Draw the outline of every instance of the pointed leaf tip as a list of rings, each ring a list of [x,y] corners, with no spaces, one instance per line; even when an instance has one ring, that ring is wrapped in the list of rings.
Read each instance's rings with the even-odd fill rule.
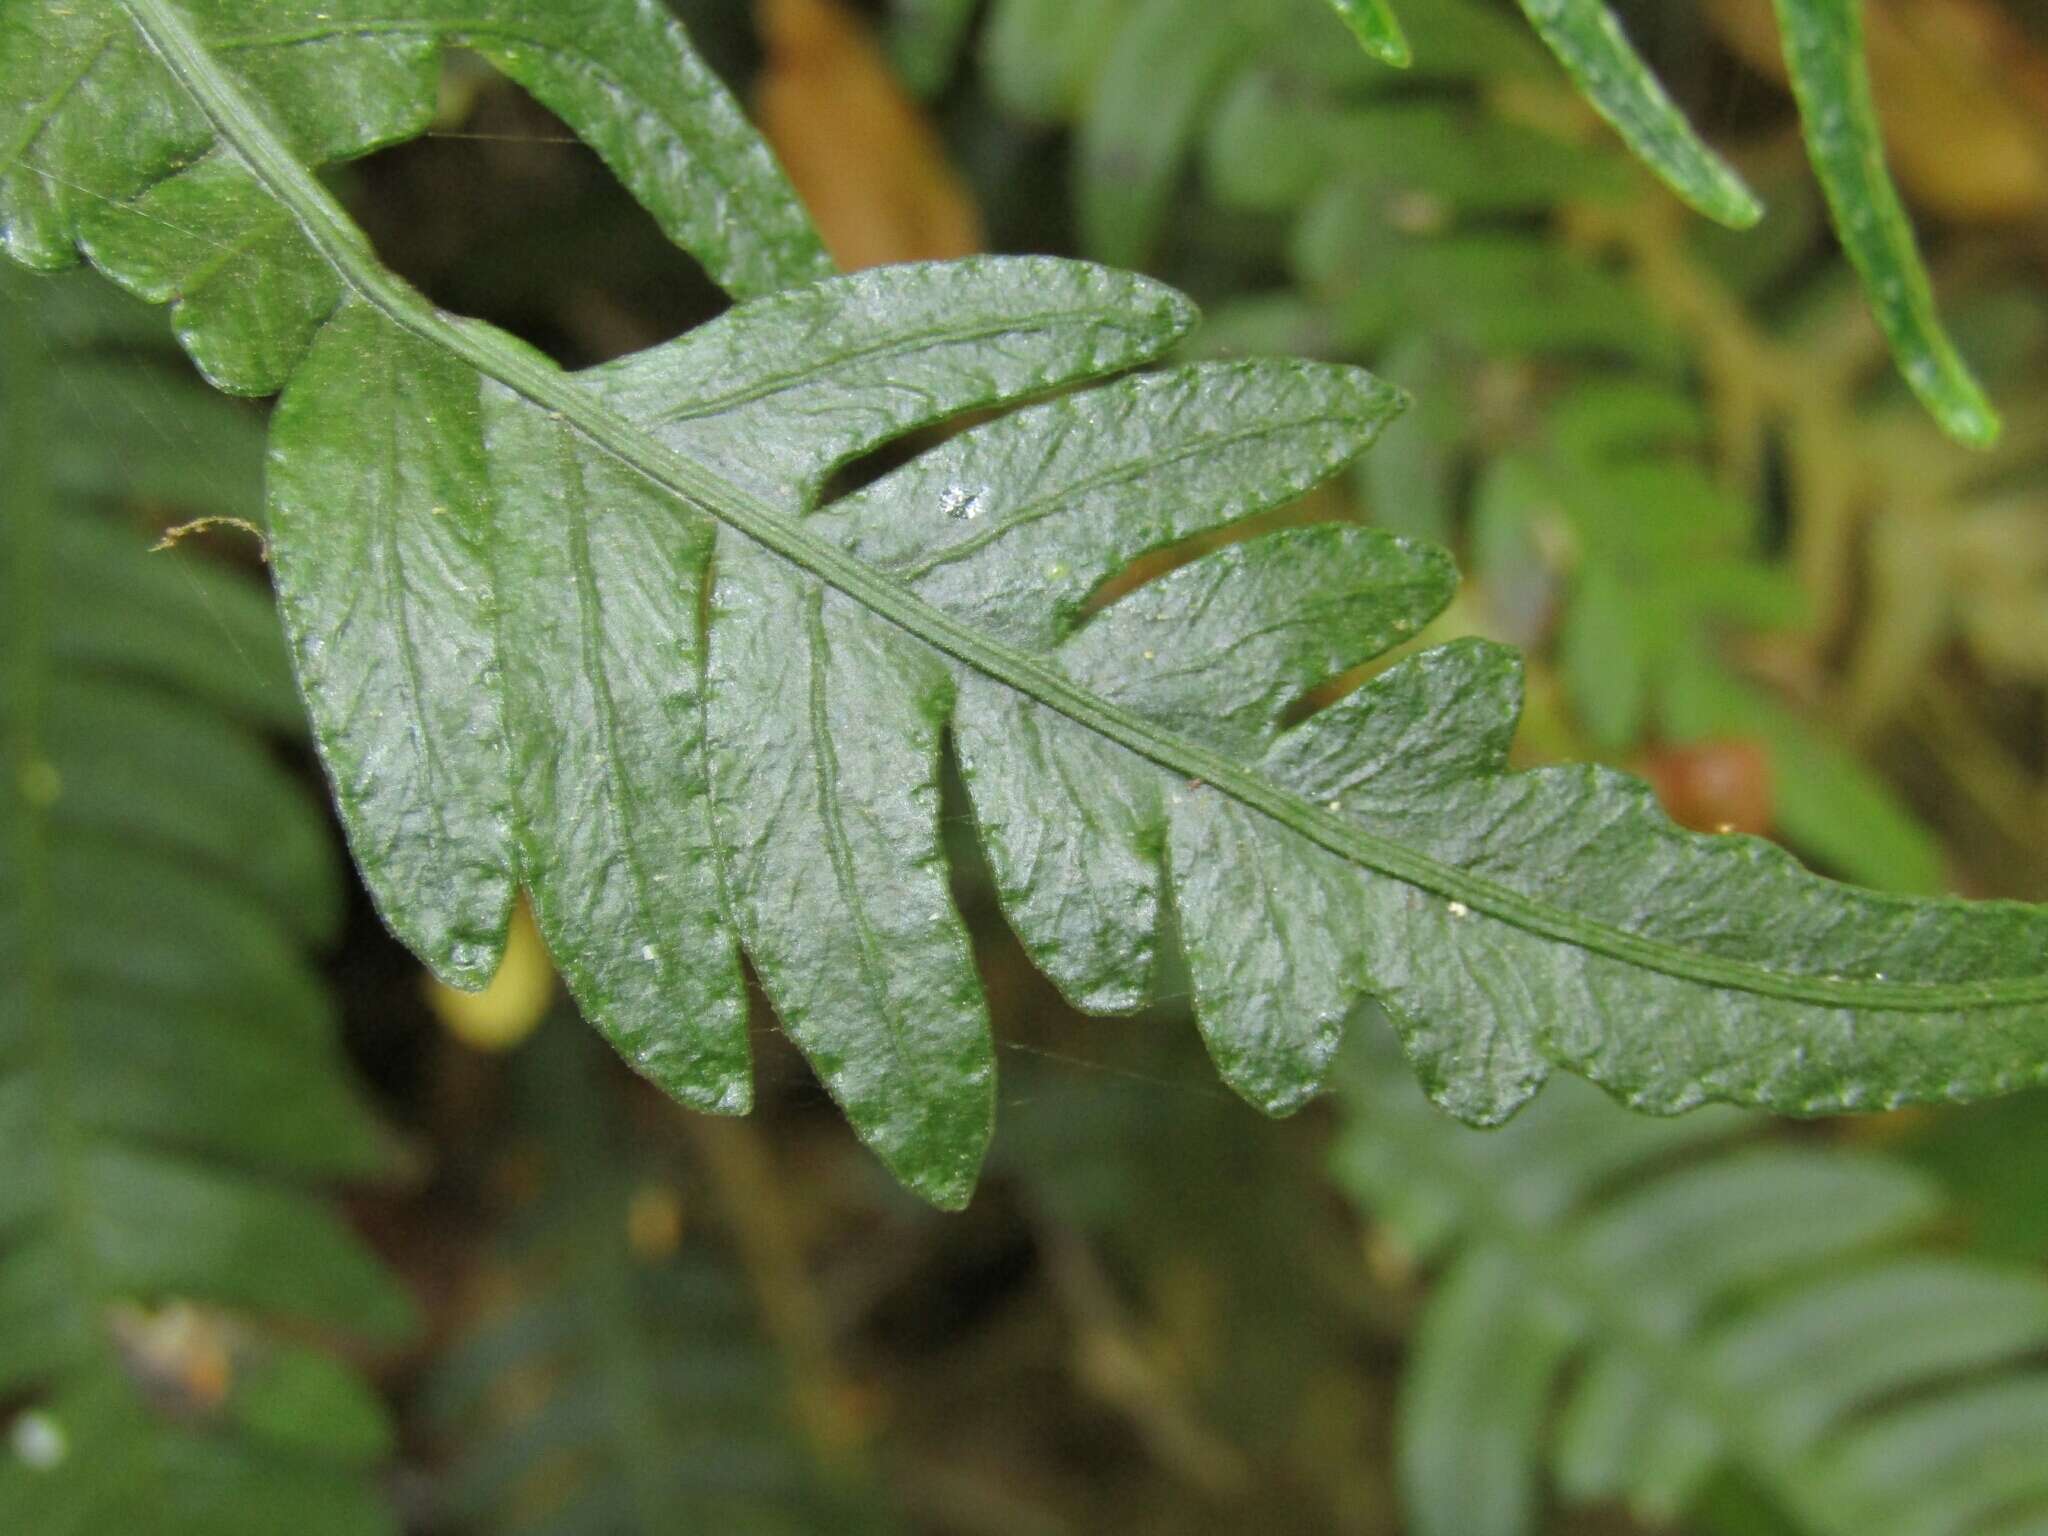
[[[1381,63],[1400,69],[1409,68],[1413,61],[1412,49],[1394,13],[1385,0],[1331,0],[1332,7],[1368,53]]]
[[[1736,230],[1751,227],[1762,217],[1763,206],[1732,167],[1706,146],[1630,43],[1617,19],[1601,0],[1519,0],[1526,17],[1598,112],[1609,122],[1635,152],[1678,196],[1703,215]]]
[[[1888,171],[1864,48],[1861,12],[1855,3],[1817,4],[1775,0],[1784,53],[1813,167],[1825,193],[1838,237],[1858,271],[1868,301],[1909,386],[1950,436],[1971,447],[1989,448],[2000,435],[1999,417],[1942,326],[1908,216]]]

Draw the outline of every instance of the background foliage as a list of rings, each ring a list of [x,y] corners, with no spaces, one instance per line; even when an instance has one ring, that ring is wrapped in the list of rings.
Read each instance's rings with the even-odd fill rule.
[[[556,985],[529,928],[494,992],[472,1001],[428,989],[353,893],[322,968],[354,1065],[407,1155],[362,1120],[341,1065],[297,1045],[269,1080],[216,1083],[195,1040],[176,1096],[144,1055],[65,1135],[85,1159],[143,1151],[98,1278],[50,1286],[47,1177],[12,1153],[0,1223],[0,1341],[64,1339],[32,1307],[111,1307],[110,1345],[0,1368],[12,1446],[0,1508],[50,1530],[221,1530],[220,1510],[333,1509],[336,1531],[789,1530],[1061,1531],[2030,1530],[2043,1517],[2040,1280],[2048,1223],[2039,1099],[1816,1128],[1694,1118],[1654,1127],[1559,1094],[1495,1139],[1421,1117],[1362,1040],[1347,1088],[1297,1121],[1268,1125],[1216,1089],[1172,1003],[1128,1023],[1079,1020],[1008,941],[970,837],[949,848],[1006,1055],[994,1177],[963,1218],[939,1219],[892,1190],[755,1008],[762,1116],[742,1124],[679,1116],[543,1018]],[[749,98],[845,263],[991,250],[1111,251],[1188,288],[1215,319],[1201,346],[1367,360],[1422,401],[1322,504],[1455,543],[1471,581],[1431,638],[1482,633],[1533,652],[1525,759],[1593,756],[1646,771],[1682,820],[1773,831],[1819,864],[1871,885],[2048,895],[2048,523],[2042,505],[2042,69],[2025,13],[1966,0],[1882,8],[1872,26],[1880,98],[1950,317],[2008,419],[1994,456],[1948,447],[1905,396],[1823,226],[1753,6],[1634,7],[1638,42],[1773,209],[1741,239],[1692,222],[1611,143],[1511,11],[1406,0],[1415,74],[1392,78],[1353,52],[1320,7],[1142,6],[1031,0],[847,14],[816,0],[737,6],[685,6],[697,39]],[[39,547],[72,579],[167,587],[149,655],[190,659],[167,677],[60,649],[49,687],[124,714],[79,738],[121,772],[181,785],[165,719],[197,710],[279,776],[249,730],[291,728],[272,636],[246,598],[256,543],[218,525],[144,558],[144,531],[215,514],[254,519],[252,423],[155,356],[156,320],[110,309],[42,333],[8,292],[9,423],[32,368],[55,375],[50,533],[18,486],[8,501],[9,623],[108,602],[23,573]],[[538,105],[474,59],[454,58],[431,135],[337,173],[385,257],[444,304],[502,322],[570,364],[602,361],[709,316],[719,298]],[[208,955],[194,986],[246,993],[216,936],[151,945],[212,909],[205,885],[287,974],[325,937],[333,868],[298,809],[226,815],[197,791],[109,797],[192,825],[90,826],[92,768],[57,763],[81,845],[181,849],[164,881],[91,882],[134,903],[133,938],[88,959],[147,970],[159,1029],[177,1029],[170,968]],[[198,1271],[155,1190],[197,1154],[212,1188],[239,1164],[285,1212],[356,1250],[281,1180],[357,1180],[345,1210],[427,1317],[413,1344],[387,1284],[365,1266],[342,1293],[311,1290],[272,1248],[232,1247]],[[20,1008],[0,1015],[0,1125],[68,1112]],[[1740,1229],[1672,1273],[1655,1265],[1685,1190]],[[104,1435],[131,1507],[110,1516],[98,1465],[72,1459],[109,1413],[145,1444]],[[1516,1172],[1476,1214],[1455,1171],[1471,1161]],[[305,996],[262,1022],[317,1039],[331,1004]],[[265,1217],[214,1213],[205,1230],[260,1235]],[[1731,1390],[1769,1429],[1715,1418]],[[1830,1333],[1872,1314],[1874,1343]]]

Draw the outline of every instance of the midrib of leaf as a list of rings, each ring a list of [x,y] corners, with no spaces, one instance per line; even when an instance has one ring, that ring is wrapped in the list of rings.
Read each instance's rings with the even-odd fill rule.
[[[238,51],[295,46],[351,37],[416,37],[457,45],[485,41],[573,63],[618,96],[626,94],[626,84],[594,56],[575,48],[540,42],[529,33],[491,17],[450,17],[444,18],[352,22],[345,25],[300,28],[289,32],[247,33],[216,39],[201,51]],[[705,173],[729,187],[717,162],[708,159],[702,166]],[[80,79],[91,72],[91,64],[80,72]]]
[[[43,344],[27,327],[20,302],[0,297],[0,408],[6,419],[0,442],[0,466],[5,475],[12,589],[7,595],[12,630],[7,649],[13,660],[5,698],[11,705],[5,732],[13,747],[0,769],[8,776],[0,791],[16,807],[18,867],[10,872],[22,934],[20,969],[14,983],[22,990],[27,1031],[41,1071],[37,1101],[53,1148],[58,1244],[70,1277],[64,1291],[77,1316],[86,1319],[101,1299],[89,1228],[90,1197],[85,1168],[87,1131],[78,1111],[78,1068],[60,996],[49,806],[55,770],[42,749],[43,712],[50,672],[49,632],[50,540],[54,516],[42,403],[50,383],[35,361]]]
[[[140,33],[270,194],[285,206],[346,285],[397,326],[446,351],[576,430],[634,470],[930,646],[1179,776],[1197,780],[1347,860],[1530,933],[1687,982],[1820,1006],[1908,1012],[2010,1006],[2048,1001],[2048,975],[1969,982],[1918,983],[1778,972],[1746,961],[1694,952],[1547,905],[1312,807],[1231,759],[1106,701],[1042,661],[987,636],[919,597],[707,467],[664,448],[513,338],[442,313],[380,262],[365,236],[277,135],[230,74],[217,64],[172,0],[119,0]]]

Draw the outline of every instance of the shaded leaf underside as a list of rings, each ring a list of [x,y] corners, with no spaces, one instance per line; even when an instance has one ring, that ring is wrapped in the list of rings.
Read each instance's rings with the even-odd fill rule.
[[[1150,282],[1075,263],[1021,258],[898,268],[785,289],[653,351],[572,378],[499,333],[437,313],[380,268],[304,166],[308,145],[363,147],[403,128],[353,53],[326,65],[359,116],[321,138],[252,66],[235,71],[169,0],[131,0],[129,137],[102,134],[83,149],[63,104],[24,138],[18,101],[0,127],[34,168],[0,173],[0,217],[12,248],[48,264],[68,232],[111,274],[148,288],[92,230],[207,174],[233,181],[235,205],[286,210],[297,271],[325,270],[348,297],[306,326],[273,427],[270,500],[278,588],[319,739],[363,874],[393,928],[447,979],[481,983],[521,885],[584,1011],[643,1070],[689,1104],[734,1111],[749,1100],[740,952],[858,1130],[904,1180],[947,1205],[969,1193],[993,1109],[993,1049],[963,926],[948,897],[937,825],[939,751],[951,732],[1008,916],[1041,966],[1083,1006],[1126,1010],[1145,997],[1163,904],[1174,905],[1203,1033],[1228,1080],[1275,1112],[1315,1091],[1344,1018],[1368,995],[1389,1006],[1432,1093],[1468,1119],[1500,1119],[1561,1063],[1656,1111],[1722,1096],[1804,1111],[1996,1092],[2045,1075],[2048,917],[2035,908],[1882,898],[1826,884],[1763,843],[1678,832],[1634,781],[1600,770],[1505,771],[1520,682],[1512,654],[1476,641],[1427,650],[1296,724],[1307,690],[1415,634],[1452,593],[1444,555],[1373,530],[1327,527],[1262,536],[1193,562],[1090,615],[1088,598],[1139,555],[1293,499],[1366,447],[1399,400],[1361,371],[1279,361],[1166,370],[1056,396],[965,432],[846,498],[816,505],[834,469],[919,427],[1119,373],[1160,356],[1193,321],[1184,300]],[[789,283],[814,277],[809,245],[787,231],[765,260]],[[185,328],[232,355],[254,323],[188,313]],[[766,181],[748,206],[771,229],[801,215]],[[57,177],[102,191],[74,206],[24,196]],[[705,152],[713,164],[754,164],[735,127]],[[602,35],[632,7],[590,5],[588,31]],[[125,29],[114,7],[27,7],[81,15]]]

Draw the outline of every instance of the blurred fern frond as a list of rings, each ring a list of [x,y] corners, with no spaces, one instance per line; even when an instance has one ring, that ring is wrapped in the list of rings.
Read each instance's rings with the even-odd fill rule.
[[[1365,47],[1348,61],[1354,79],[1369,56],[1424,77],[1477,43],[1491,64],[1512,59],[1518,74],[1539,77],[1554,67],[1498,13],[1464,0],[1414,0],[1396,8],[1377,0],[1328,0],[1328,5],[1263,5],[1240,0],[1128,0],[1115,6],[1092,6],[1091,36],[1107,43],[1078,46],[1068,7],[1055,0],[1000,0],[989,29],[988,65],[998,97],[1026,111],[1076,110],[1083,144],[1078,192],[1084,236],[1104,260],[1139,265],[1159,232],[1187,148],[1235,62],[1276,42],[1301,57],[1321,54],[1324,75],[1340,72],[1325,12],[1333,8]],[[1862,278],[1865,297],[1908,384],[1949,436],[1972,446],[1987,447],[2000,433],[1999,418],[1942,325],[1909,220],[1885,164],[1857,0],[1776,0],[1786,74],[1798,105],[1810,162],[1827,199],[1841,245]],[[1764,210],[1738,173],[1702,141],[1602,0],[1521,0],[1527,22],[1586,99],[1669,188],[1708,218],[1737,229],[1756,225]],[[902,19],[906,47],[923,61],[940,54],[959,33],[959,6],[914,10]],[[1513,181],[1513,161],[1474,155],[1474,178]]]
[[[1764,1495],[1802,1532],[1864,1536],[2011,1535],[2036,1531],[2048,1502],[2048,1369],[2048,1286],[2039,1275],[1930,1249],[1912,1240],[1941,1210],[1940,1192],[1920,1173],[1879,1155],[1770,1138],[1758,1118],[1713,1112],[1661,1123],[1636,1119],[1580,1084],[1563,1085],[1502,1131],[1475,1136],[1442,1119],[1361,1037],[1349,1064],[1350,1113],[1333,1162],[1338,1182],[1418,1258],[1439,1270],[1408,1364],[1399,1424],[1402,1486],[1419,1536],[1513,1536],[1537,1529],[1544,1466],[1566,1501],[1625,1500],[1648,1519],[1670,1521],[1697,1507],[1724,1472]]]
[[[757,1327],[750,1300],[731,1273],[702,1249],[688,1225],[677,1172],[654,1146],[617,1135],[618,1107],[603,1077],[610,1061],[587,1035],[562,1022],[541,1029],[515,1062],[516,1123],[528,1140],[513,1159],[539,1182],[529,1207],[513,1218],[484,1317],[446,1352],[426,1390],[426,1416],[456,1449],[440,1492],[442,1513],[463,1530],[541,1536],[663,1536],[686,1530],[733,1536],[801,1536],[821,1531],[876,1536],[895,1528],[874,1498],[835,1475],[797,1432],[788,1375]]]
[[[357,1536],[395,1529],[371,1478],[391,1447],[382,1409],[357,1373],[318,1340],[330,1330],[388,1342],[410,1328],[410,1304],[310,1186],[387,1169],[390,1148],[348,1084],[328,999],[308,960],[338,924],[338,873],[317,803],[272,757],[265,733],[297,726],[297,704],[274,614],[251,587],[179,553],[150,557],[95,504],[115,499],[228,517],[245,509],[260,439],[226,402],[180,385],[160,322],[94,289],[33,310],[10,285],[0,292],[0,442],[7,492],[0,552],[0,1148],[0,1413],[10,1408],[12,1455],[0,1456],[0,1529],[50,1536],[273,1536],[279,1529]],[[184,450],[194,441],[213,450],[204,470]]]
[[[1986,237],[1961,254],[1955,321],[1997,386],[2015,401],[2008,433],[1991,452],[1967,452],[1944,440],[1886,378],[1881,348],[1837,274],[1803,264],[1796,235],[1765,249],[1712,232],[1682,232],[1656,216],[1581,219],[1584,235],[1627,260],[1638,284],[1689,338],[1712,414],[1723,483],[1759,505],[1777,489],[1787,501],[1786,561],[1806,595],[1807,624],[1820,645],[1840,656],[1832,713],[1858,741],[1901,747],[1932,766],[1951,812],[1945,824],[1983,844],[1977,864],[2004,869],[2011,889],[2039,889],[2048,830],[2038,750],[2040,712],[2048,698],[2048,522],[2041,509],[2048,477],[2048,421],[2037,404],[2048,369],[2048,316],[2022,240]],[[1777,199],[1795,230],[1803,211],[1789,192]],[[1809,231],[1819,212],[1803,209]]]
[[[1716,481],[1706,458],[1711,423],[1686,394],[1654,380],[1585,380],[1558,394],[1543,413],[1541,439],[1521,443],[1490,463],[1473,498],[1471,542],[1496,623],[1542,622],[1546,615],[1514,615],[1517,587],[1549,582],[1558,673],[1581,727],[1598,749],[1620,753],[1643,743],[1753,743],[1764,759],[1760,820],[1808,856],[1864,884],[1908,890],[1940,890],[1946,878],[1938,844],[1891,790],[1836,737],[1734,663],[1730,638],[1812,645],[1811,602],[1792,567],[1766,555],[1767,523],[1760,503]]]

